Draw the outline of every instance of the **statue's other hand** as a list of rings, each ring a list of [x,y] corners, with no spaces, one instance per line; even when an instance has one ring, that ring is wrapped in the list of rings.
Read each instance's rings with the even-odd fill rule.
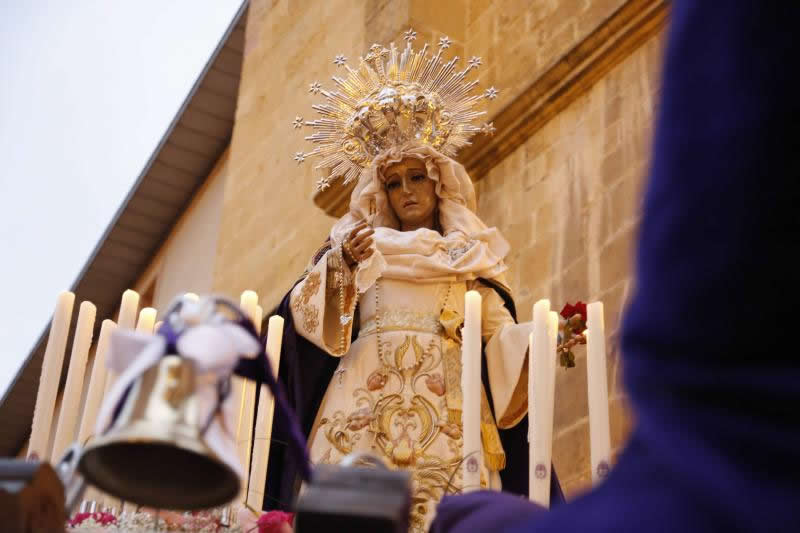
[[[373,236],[374,230],[368,225],[366,221],[362,221],[352,230],[343,244],[343,253],[348,266],[352,268],[358,263],[365,260],[371,256],[374,250],[372,246],[374,242]]]

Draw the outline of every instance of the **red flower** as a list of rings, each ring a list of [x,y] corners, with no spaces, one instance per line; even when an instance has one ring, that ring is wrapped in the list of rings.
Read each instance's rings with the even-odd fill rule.
[[[104,526],[111,524],[116,522],[116,517],[110,513],[104,512],[96,512],[93,517],[95,521],[99,523]]]
[[[73,527],[79,525],[84,521],[91,516],[91,513],[85,512],[81,513],[77,513],[72,519],[68,521],[68,526]]]
[[[564,306],[560,313],[564,319],[568,319],[577,314],[581,315],[584,321],[587,319],[587,311],[585,302],[578,301],[573,305],[568,303],[564,305]]]
[[[261,515],[257,521],[258,531],[260,533],[280,533],[284,530],[283,525],[284,524],[292,525],[294,514],[280,511],[270,511]]]
[[[105,526],[116,522],[116,518],[112,514],[105,512],[98,512],[92,513],[85,512],[81,513],[77,513],[68,523],[71,528],[79,525],[89,518],[91,517],[94,521],[103,526]]]

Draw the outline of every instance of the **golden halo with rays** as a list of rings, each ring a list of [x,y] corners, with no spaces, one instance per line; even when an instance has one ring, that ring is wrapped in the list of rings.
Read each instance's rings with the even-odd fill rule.
[[[472,57],[463,70],[457,70],[458,56],[446,62],[442,55],[452,42],[448,37],[440,38],[437,52],[430,56],[427,44],[417,51],[411,47],[417,33],[410,29],[403,35],[407,46],[400,52],[393,42],[388,48],[374,43],[355,69],[349,66],[344,55],[338,54],[333,61],[336,66],[345,70],[345,76],[333,76],[335,90],[325,90],[318,81],[310,84],[309,92],[314,95],[321,94],[326,102],[311,106],[321,117],[307,122],[298,116],[292,124],[294,128],[311,127],[314,132],[305,138],[317,145],[311,152],[295,152],[294,158],[300,165],[311,155],[319,158],[315,168],[323,170],[325,175],[317,181],[317,190],[324,190],[340,177],[345,184],[355,181],[379,153],[391,147],[414,141],[431,146],[445,155],[452,157],[477,133],[491,134],[494,130],[492,124],[476,123],[486,112],[478,109],[479,102],[496,99],[498,92],[493,86],[482,93],[474,93],[478,80],[467,80],[467,75],[481,65],[481,57]]]

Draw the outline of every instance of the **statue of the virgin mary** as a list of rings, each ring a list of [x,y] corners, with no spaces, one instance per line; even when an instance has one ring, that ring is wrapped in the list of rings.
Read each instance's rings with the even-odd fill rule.
[[[328,239],[311,260],[304,274],[284,299],[277,312],[286,319],[280,375],[306,434],[312,462],[335,464],[356,451],[376,455],[391,467],[411,470],[413,484],[411,530],[425,531],[442,496],[462,492],[461,336],[466,290],[476,290],[482,295],[483,381],[481,417],[482,463],[481,488],[526,493],[528,484],[527,443],[527,346],[532,324],[517,324],[504,259],[510,247],[497,229],[487,227],[476,214],[475,190],[465,168],[451,157],[479,130],[490,131],[492,125],[476,126],[471,122],[483,114],[474,108],[482,99],[495,97],[495,89],[471,96],[475,83],[465,81],[467,73],[481,64],[473,57],[464,71],[455,71],[454,62],[441,61],[450,40],[442,39],[437,54],[412,50],[413,31],[404,50],[373,45],[356,70],[347,67],[339,55],[336,62],[348,70],[345,78],[333,77],[339,89],[327,92],[312,83],[311,93],[321,92],[327,103],[314,106],[323,118],[304,123],[316,130],[309,138],[320,145],[311,153],[294,155],[301,163],[309,154],[323,157],[319,167],[328,172],[318,185],[323,188],[339,177],[356,182],[348,213],[335,223]],[[288,504],[297,488],[296,467],[283,446],[281,414],[277,413],[268,479],[267,508]],[[553,498],[563,498],[554,475]]]

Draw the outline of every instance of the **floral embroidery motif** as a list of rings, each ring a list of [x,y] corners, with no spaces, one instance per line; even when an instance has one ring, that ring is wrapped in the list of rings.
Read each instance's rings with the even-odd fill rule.
[[[319,326],[319,310],[308,302],[317,294],[321,285],[321,277],[319,271],[312,271],[306,278],[298,296],[291,304],[295,312],[302,314],[303,320],[303,328],[310,333],[314,333]]]
[[[372,422],[373,418],[372,414],[368,408],[362,408],[350,414],[347,418],[347,425],[346,427],[352,431],[357,431],[367,426]]]
[[[375,371],[370,374],[367,380],[367,384],[368,390],[373,391],[382,389],[386,385],[388,378],[387,374],[383,372],[379,371]]]
[[[439,374],[432,374],[426,379],[425,383],[429,390],[438,396],[443,396],[445,393],[445,385],[443,377]]]
[[[446,305],[452,288],[444,285],[437,287],[436,305],[379,308],[380,335],[375,330],[375,317],[367,317],[362,321],[358,341],[352,345],[355,349],[344,355],[339,368],[350,367],[353,372],[335,374],[331,385],[338,390],[334,393],[329,389],[317,423],[311,451],[316,463],[328,462],[335,465],[354,451],[364,451],[381,458],[390,468],[407,469],[412,476],[411,533],[426,532],[438,504],[444,495],[461,492],[463,482],[461,474],[463,435],[461,421],[460,348],[460,328],[464,318]],[[500,470],[499,461],[490,460],[495,448],[487,438],[487,423],[496,432],[494,421],[481,419],[481,431],[485,449],[481,485],[489,487],[487,473]],[[441,309],[439,316],[430,309]]]
[[[460,426],[454,423],[444,422],[440,422],[441,431],[453,439],[461,439],[462,435],[462,431]]]
[[[442,365],[441,349],[438,342],[432,342],[425,348],[414,335],[404,335],[401,342],[386,352],[379,368],[367,376],[365,386],[355,389],[353,410],[348,413],[338,410],[329,418],[322,418],[319,427],[334,450],[343,456],[351,453],[359,440],[365,439],[372,444],[372,450],[393,466],[411,469],[413,484],[410,531],[423,533],[438,500],[448,493],[457,493],[460,489],[460,460],[462,432],[460,424],[448,421],[445,401],[435,401],[444,394],[445,385],[441,374],[434,371]],[[446,457],[427,451],[437,438],[445,438],[451,455]]]

